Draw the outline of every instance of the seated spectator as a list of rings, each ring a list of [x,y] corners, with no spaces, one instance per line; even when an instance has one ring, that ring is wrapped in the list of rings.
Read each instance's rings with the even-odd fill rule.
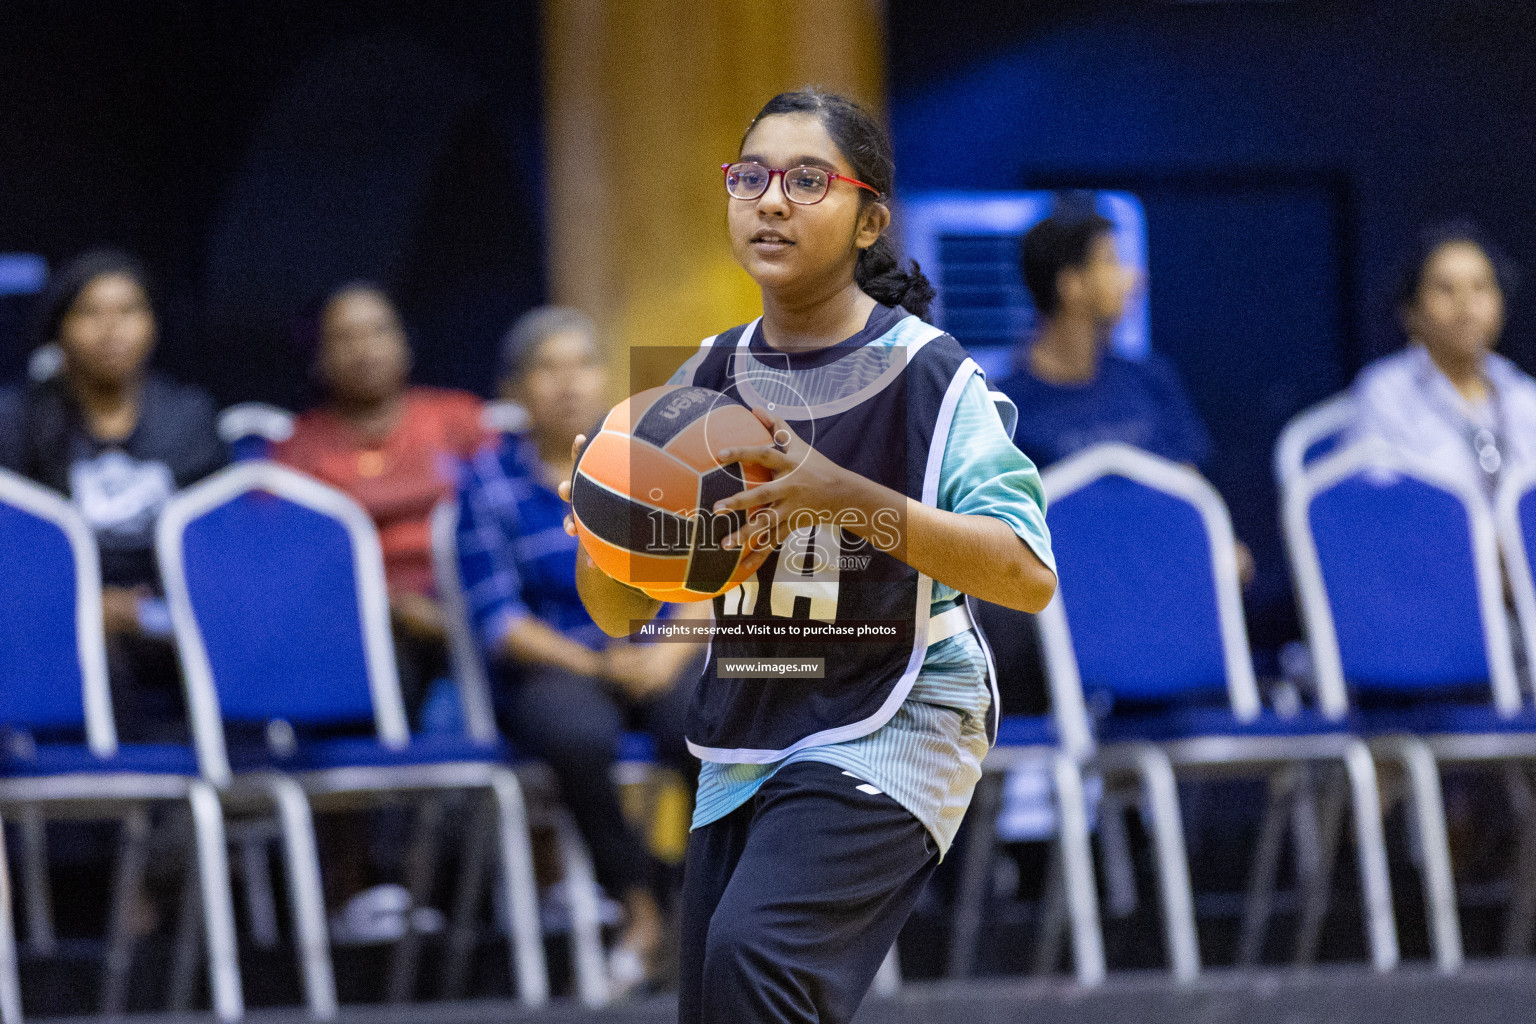
[[[1037,309],[1040,327],[1024,347],[1017,370],[996,383],[1019,407],[1015,442],[1042,469],[1080,450],[1105,442],[1124,443],[1202,469],[1211,455],[1211,441],[1169,362],[1153,352],[1141,360],[1129,360],[1108,349],[1109,336],[1139,283],[1136,271],[1120,263],[1114,243],[1112,222],[1097,214],[1056,213],[1035,225],[1024,237],[1020,251],[1020,269]]]
[[[611,642],[588,616],[576,589],[577,541],[562,529],[568,507],[557,494],[558,483],[571,477],[573,437],[589,430],[604,412],[605,377],[590,320],[575,311],[548,307],[523,316],[502,345],[502,394],[529,410],[529,428],[478,454],[460,492],[459,546],[462,576],[475,629],[496,680],[495,700],[502,728],[519,748],[548,762],[558,776],[562,792],[593,855],[598,881],[624,903],[627,920],[611,961],[615,988],[629,988],[652,973],[662,935],[659,905],[653,893],[659,873],[639,836],[625,822],[611,774],[620,733],[628,720],[643,723],[656,735],[663,757],[692,764],[682,739],[682,719],[691,687],[680,683],[697,652],[693,644]]]
[[[58,373],[0,397],[0,465],[68,496],[93,530],[100,550],[104,622],[108,637],[109,665],[118,729],[125,738],[142,741],[183,738],[187,730],[175,654],[169,639],[169,617],[160,598],[153,532],[161,509],[174,492],[221,468],[227,456],[216,434],[214,402],[202,391],[175,382],[147,368],[158,334],[143,264],[125,253],[100,249],[77,257],[52,280],[41,298],[37,345],[55,345],[63,358]]]
[[[1502,333],[1511,273],[1506,260],[1474,225],[1463,220],[1428,230],[1406,262],[1396,296],[1400,322],[1410,344],[1402,351],[1375,361],[1361,371],[1352,389],[1358,406],[1355,436],[1377,438],[1399,449],[1419,455],[1461,476],[1491,498],[1504,472],[1536,460],[1536,380],[1493,351]]]
[[[1020,270],[1040,318],[1035,334],[1022,343],[1016,370],[995,383],[1019,409],[1014,441],[1041,469],[1099,443],[1121,442],[1196,468],[1205,468],[1213,451],[1211,441],[1170,363],[1153,351],[1141,360],[1130,360],[1108,349],[1109,338],[1139,283],[1137,271],[1121,263],[1113,240],[1114,223],[1090,210],[1079,212],[1059,209],[1027,231],[1020,247]],[[984,603],[979,616],[993,646],[1007,712],[1043,713],[1049,706],[1034,630],[1022,613]],[[1239,544],[1239,566],[1245,581],[1252,576],[1252,558]]]
[[[394,305],[377,285],[353,282],[332,293],[320,316],[318,373],[328,394],[329,404],[298,417],[291,438],[274,446],[273,457],[351,495],[370,514],[378,530],[384,558],[402,690],[413,722],[430,683],[447,673],[446,635],[436,593],[431,557],[430,518],[435,504],[454,493],[459,465],[489,438],[480,421],[482,402],[470,393],[409,385],[411,356],[406,335]]]

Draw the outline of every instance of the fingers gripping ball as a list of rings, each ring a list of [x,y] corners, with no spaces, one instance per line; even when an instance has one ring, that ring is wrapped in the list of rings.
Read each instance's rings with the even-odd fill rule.
[[[663,386],[644,391],[616,405],[580,454],[572,481],[571,499],[577,532],[587,553],[605,573],[662,601],[685,602],[705,600],[733,588],[756,571],[768,552],[748,542],[727,550],[721,543],[744,524],[745,515],[738,512],[716,514],[711,511],[715,502],[772,479],[769,471],[756,465],[722,464],[716,454],[721,448],[773,444],[768,431],[746,407],[714,390],[689,386]]]

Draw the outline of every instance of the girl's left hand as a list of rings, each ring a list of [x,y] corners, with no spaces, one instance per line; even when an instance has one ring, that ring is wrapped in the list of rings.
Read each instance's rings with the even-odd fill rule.
[[[737,547],[750,537],[755,548],[770,550],[780,544],[791,529],[831,520],[854,505],[850,498],[860,478],[819,453],[793,431],[782,417],[759,407],[751,410],[773,435],[776,445],[724,448],[717,453],[721,463],[741,462],[760,465],[774,473],[774,479],[717,502],[712,509],[717,513],[756,509],[742,528],[725,539],[724,547]]]

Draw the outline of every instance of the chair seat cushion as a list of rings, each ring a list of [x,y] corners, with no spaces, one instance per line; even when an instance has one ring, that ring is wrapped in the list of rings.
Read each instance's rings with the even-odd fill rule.
[[[1179,706],[1147,712],[1111,714],[1097,724],[1097,737],[1102,744],[1136,741],[1165,742],[1209,736],[1295,736],[1333,734],[1347,731],[1352,722],[1329,720],[1313,709],[1304,709],[1295,715],[1283,717],[1266,707],[1254,721],[1240,723],[1228,706]]]
[[[0,777],[31,777],[87,773],[97,774],[124,773],[196,776],[198,771],[195,755],[190,747],[171,744],[121,744],[115,757],[99,758],[84,744],[56,744],[48,743],[22,750],[13,750],[0,755]]]
[[[507,763],[512,757],[510,749],[504,742],[483,743],[461,735],[432,734],[416,736],[403,748],[391,749],[372,736],[311,740],[300,743],[291,756],[278,756],[265,747],[252,745],[235,747],[230,750],[231,766],[238,771],[269,770],[299,772],[358,767],[396,767],[461,762],[486,762]]]
[[[1047,715],[1015,715],[1003,717],[998,725],[997,746],[1054,746],[1059,742],[1053,717]]]
[[[1377,708],[1363,710],[1357,713],[1363,732],[1374,735],[1404,733],[1419,735],[1536,732],[1536,712],[1525,706],[1512,718],[1501,718],[1491,703],[1464,704],[1424,703],[1405,707]]]

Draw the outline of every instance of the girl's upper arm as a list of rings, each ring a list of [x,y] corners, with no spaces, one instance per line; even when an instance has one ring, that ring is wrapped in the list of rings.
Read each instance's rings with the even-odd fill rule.
[[[950,426],[941,468],[937,504],[940,509],[966,515],[986,515],[1003,520],[1054,574],[1055,566],[1045,514],[1046,501],[1037,469],[1007,435],[981,374],[974,374],[963,389]]]

